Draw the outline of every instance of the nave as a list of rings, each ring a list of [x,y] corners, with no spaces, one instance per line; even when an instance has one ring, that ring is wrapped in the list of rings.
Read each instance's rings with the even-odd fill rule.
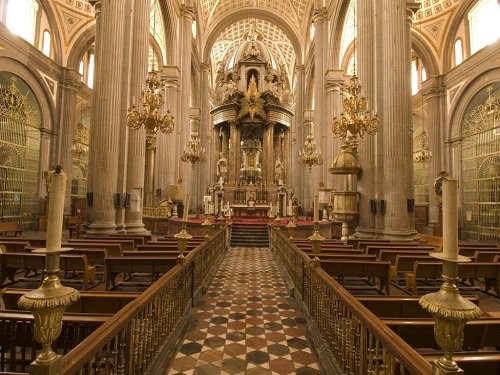
[[[322,373],[307,341],[305,318],[296,308],[293,300],[289,295],[286,285],[269,248],[232,247],[227,253],[206,295],[201,302],[190,314],[190,324],[181,346],[167,373],[171,375],[190,374],[244,374],[253,375],[276,374],[318,375]]]

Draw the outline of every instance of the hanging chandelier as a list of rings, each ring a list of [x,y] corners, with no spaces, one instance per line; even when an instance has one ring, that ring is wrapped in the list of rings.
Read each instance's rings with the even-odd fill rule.
[[[174,118],[168,109],[165,115],[159,112],[164,103],[162,92],[164,85],[158,78],[157,72],[153,70],[148,73],[146,81],[145,90],[142,91],[140,101],[143,107],[142,112],[136,110],[135,104],[129,108],[127,118],[127,126],[135,130],[145,126],[147,144],[151,148],[155,146],[157,131],[160,130],[166,134],[172,133],[174,126]]]
[[[314,123],[310,122],[310,129],[305,141],[303,149],[299,152],[299,156],[298,160],[301,165],[309,167],[309,173],[313,172],[312,171],[312,167],[318,165],[323,165],[323,158],[321,152],[317,146],[314,138],[313,129],[313,124]]]
[[[346,139],[349,134],[355,137],[359,135],[361,137],[365,134],[373,135],[377,133],[380,123],[376,115],[371,117],[367,110],[368,103],[365,97],[361,96],[361,86],[358,78],[355,73],[350,79],[350,84],[342,89],[343,103],[343,113],[341,113],[340,119],[334,118],[332,125],[332,130],[334,137],[344,139]]]
[[[187,163],[191,163],[193,170],[196,163],[202,163],[206,161],[206,153],[204,147],[202,146],[200,138],[197,132],[193,132],[187,145],[183,151],[181,156],[181,160]]]
[[[415,163],[426,164],[428,164],[432,159],[432,154],[428,147],[427,143],[427,134],[424,130],[420,135],[420,149],[419,149],[414,153],[414,157],[413,159]]]

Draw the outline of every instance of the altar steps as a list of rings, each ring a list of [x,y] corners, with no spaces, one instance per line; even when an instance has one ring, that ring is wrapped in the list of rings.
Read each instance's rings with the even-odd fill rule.
[[[263,224],[233,224],[231,231],[231,238],[230,245],[233,247],[269,247],[269,238],[267,224],[261,223]]]

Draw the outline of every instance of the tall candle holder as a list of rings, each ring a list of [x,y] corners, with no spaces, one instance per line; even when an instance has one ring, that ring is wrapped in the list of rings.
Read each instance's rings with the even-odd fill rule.
[[[205,214],[205,216],[204,220],[201,225],[203,227],[203,231],[205,240],[208,240],[209,236],[210,226],[211,228],[212,224],[208,216],[208,215]]]
[[[296,225],[293,219],[288,221],[287,227],[286,225],[289,235],[289,239],[292,240],[294,239],[295,229],[296,229]]]
[[[312,267],[316,267],[320,265],[320,260],[318,256],[321,252],[321,245],[325,238],[319,234],[319,221],[314,221],[314,231],[312,235],[307,238],[312,242],[312,248],[314,256],[313,260],[311,262]]]
[[[457,202],[457,179],[446,178],[443,182],[443,253],[430,253],[432,257],[443,260],[443,284],[438,292],[424,295],[419,302],[423,309],[431,313],[436,321],[434,331],[436,341],[443,351],[443,356],[433,362],[433,374],[464,374],[452,357],[452,354],[462,348],[463,342],[463,331],[465,322],[480,318],[483,314],[480,308],[470,301],[463,298],[460,294],[456,284],[458,277],[458,263],[470,262],[470,259],[458,254],[458,225]]]
[[[174,235],[174,238],[176,238],[178,242],[178,251],[179,249],[178,262],[179,264],[183,264],[185,259],[184,255],[184,251],[185,253],[187,247],[187,243],[192,239],[192,235],[189,234],[186,229],[186,221],[183,221],[181,227],[181,231]]]
[[[60,260],[60,252],[72,250],[68,248],[61,248],[62,228],[66,182],[66,176],[61,167],[57,166],[55,172],[50,172],[49,189],[49,201],[47,231],[47,247],[43,249],[37,249],[33,252],[46,254],[45,263],[45,276],[40,287],[25,294],[19,299],[18,306],[22,309],[32,312],[34,316],[34,337],[42,346],[42,351],[31,365],[36,373],[59,373],[61,357],[53,351],[51,345],[61,333],[62,325],[62,316],[67,307],[78,300],[80,295],[77,290],[62,285],[58,276]]]

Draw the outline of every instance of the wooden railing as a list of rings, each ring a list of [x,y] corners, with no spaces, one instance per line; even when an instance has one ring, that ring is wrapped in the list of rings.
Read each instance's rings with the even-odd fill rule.
[[[209,282],[213,267],[222,256],[227,246],[227,228],[224,228],[187,255],[183,264],[178,264],[149,288],[139,297],[128,305],[84,340],[74,349],[62,358],[61,374],[157,374],[168,359],[165,353],[169,347],[176,347],[182,335],[179,334],[186,321],[186,316],[196,297],[200,295]]]
[[[293,286],[294,295],[301,304],[307,317],[316,327],[315,331],[319,333],[321,343],[315,343],[320,351],[327,351],[325,356],[319,355],[324,359],[328,357],[335,359],[327,364],[332,373],[337,373],[358,375],[365,374],[432,374],[431,364],[384,324],[320,267],[313,268],[310,264],[310,259],[300,250],[288,240],[282,232],[273,229],[271,240],[271,245],[288,276]]]

